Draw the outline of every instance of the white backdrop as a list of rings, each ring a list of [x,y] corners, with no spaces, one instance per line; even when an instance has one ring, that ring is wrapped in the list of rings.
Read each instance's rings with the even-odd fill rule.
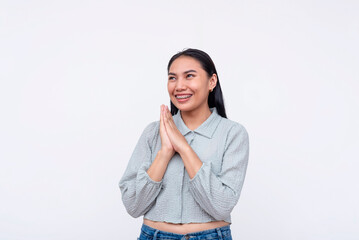
[[[69,1],[22,1],[0,0],[0,240],[20,240],[137,239],[143,217],[135,219],[128,215],[122,203],[118,184],[139,136],[148,123],[159,119],[160,104],[168,104],[166,66],[171,56],[184,48],[199,48],[210,54],[216,64],[229,118],[244,125],[250,135],[250,156],[246,179],[240,199],[232,214],[232,233],[235,240],[303,240],[359,239],[358,137],[359,73],[359,1],[294,1],[127,1]]]

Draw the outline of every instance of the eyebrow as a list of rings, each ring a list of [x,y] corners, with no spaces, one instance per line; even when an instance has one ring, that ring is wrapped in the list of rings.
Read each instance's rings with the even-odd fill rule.
[[[196,72],[197,74],[197,71],[193,70],[188,70],[183,73],[186,74],[190,72]],[[175,75],[176,77],[176,74],[171,72],[169,72],[168,75]]]

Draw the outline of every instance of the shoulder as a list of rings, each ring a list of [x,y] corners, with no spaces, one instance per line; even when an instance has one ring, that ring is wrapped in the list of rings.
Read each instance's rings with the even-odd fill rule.
[[[148,139],[152,139],[157,136],[159,132],[159,128],[160,122],[158,119],[157,121],[153,121],[146,125],[146,126],[143,131],[142,135]]]
[[[143,130],[146,131],[150,131],[155,128],[159,127],[159,122],[160,122],[158,119],[157,121],[153,121],[146,125],[145,129]]]
[[[249,136],[246,127],[241,123],[226,118],[222,118],[220,122],[221,127],[220,131],[223,135],[224,139],[223,138],[226,148],[231,144],[238,145],[248,144],[249,142]]]
[[[230,119],[221,117],[221,119],[220,123],[222,126],[222,130],[223,130],[229,134],[230,133],[239,133],[243,135],[247,135],[248,137],[248,133],[247,130],[244,125],[240,123]]]

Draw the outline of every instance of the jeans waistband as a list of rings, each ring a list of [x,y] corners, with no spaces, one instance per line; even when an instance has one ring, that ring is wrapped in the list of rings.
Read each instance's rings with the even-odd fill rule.
[[[151,227],[145,224],[142,224],[141,230],[147,234],[147,235],[155,237],[152,239],[156,239],[156,237],[172,237],[175,239],[190,239],[191,237],[204,236],[202,235],[217,233],[220,240],[223,238],[223,233],[227,232],[225,231],[230,231],[230,225],[222,226],[224,227],[219,227],[202,231],[195,232],[184,234],[178,234],[159,230]]]

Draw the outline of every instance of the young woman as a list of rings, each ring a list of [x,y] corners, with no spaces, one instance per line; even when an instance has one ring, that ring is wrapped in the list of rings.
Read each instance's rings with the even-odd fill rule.
[[[226,115],[222,93],[217,72],[214,64],[209,55],[198,49],[188,49],[173,55],[168,64],[168,79],[167,86],[170,99],[171,111],[164,105],[160,105],[160,120],[152,122],[146,126],[133,152],[126,169],[119,183],[123,202],[128,213],[135,218],[144,215],[141,231],[140,240],[151,239],[219,239],[227,240],[232,239],[230,227],[231,221],[231,212],[238,201],[245,177],[248,162],[249,148],[248,132],[240,123],[228,119]]]

